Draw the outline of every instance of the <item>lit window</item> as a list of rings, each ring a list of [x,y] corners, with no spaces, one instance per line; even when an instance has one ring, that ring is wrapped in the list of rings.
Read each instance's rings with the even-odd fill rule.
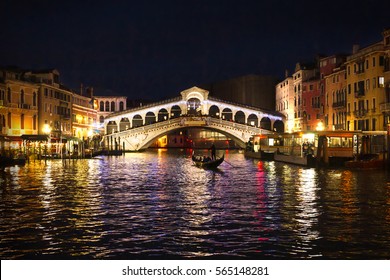
[[[379,77],[378,82],[379,87],[384,87],[384,77]]]

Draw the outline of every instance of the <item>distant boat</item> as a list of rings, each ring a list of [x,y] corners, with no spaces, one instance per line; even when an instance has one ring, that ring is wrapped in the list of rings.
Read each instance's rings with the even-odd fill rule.
[[[198,167],[209,169],[217,168],[224,160],[224,155],[221,157],[214,160],[212,160],[208,157],[202,156],[195,156],[193,153],[192,158],[192,159],[195,165]]]
[[[7,166],[20,165],[24,165],[26,162],[26,158],[24,157],[11,158],[11,157],[0,156],[0,166]]]

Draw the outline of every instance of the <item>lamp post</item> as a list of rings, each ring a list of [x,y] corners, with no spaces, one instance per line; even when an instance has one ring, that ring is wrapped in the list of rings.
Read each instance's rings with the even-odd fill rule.
[[[47,145],[49,149],[51,155],[51,139],[50,135],[51,131],[51,128],[49,124],[44,124],[43,128],[42,130],[44,134],[48,135],[48,143]],[[48,156],[47,152],[47,148],[45,145],[45,162],[47,157]]]

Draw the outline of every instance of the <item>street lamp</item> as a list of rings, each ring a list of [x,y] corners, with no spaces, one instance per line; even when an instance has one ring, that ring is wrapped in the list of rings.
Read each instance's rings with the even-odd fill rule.
[[[47,146],[49,147],[49,151],[51,151],[51,138],[50,136],[51,132],[51,128],[49,124],[44,124],[43,128],[42,129],[43,133],[47,135],[48,135],[48,144]],[[45,159],[47,156],[47,148],[45,145]]]

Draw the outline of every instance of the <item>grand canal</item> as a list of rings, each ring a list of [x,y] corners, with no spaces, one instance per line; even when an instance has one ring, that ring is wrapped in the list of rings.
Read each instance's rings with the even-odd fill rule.
[[[216,171],[204,170],[193,166],[189,150],[150,150],[143,153],[132,153],[117,157],[103,157],[85,160],[63,161],[59,160],[30,162],[23,167],[9,167],[0,169],[0,234],[0,259],[180,259],[185,258],[276,259],[390,259],[390,174],[385,171],[351,171],[344,169],[324,169],[306,168],[275,162],[264,162],[246,158],[239,151],[226,151],[226,161]]]

